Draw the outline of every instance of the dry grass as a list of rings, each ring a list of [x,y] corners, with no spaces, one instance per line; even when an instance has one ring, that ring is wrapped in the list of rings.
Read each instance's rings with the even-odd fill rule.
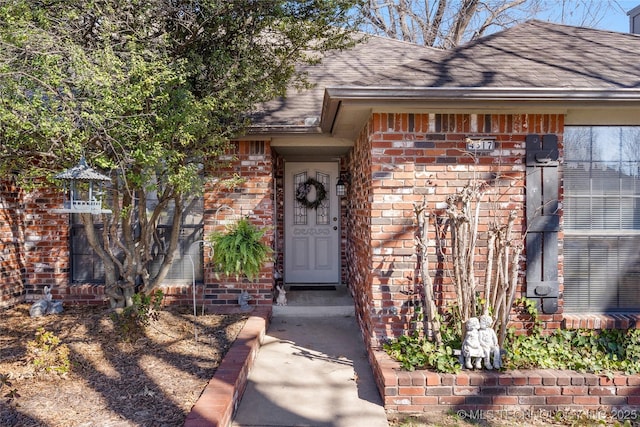
[[[186,416],[213,374],[244,323],[246,315],[198,315],[195,326],[188,309],[173,309],[160,312],[159,319],[148,327],[143,337],[134,343],[119,341],[107,309],[92,307],[69,307],[61,314],[35,318],[29,317],[28,304],[1,311],[0,334],[0,372],[11,384],[5,384],[0,390],[0,426],[34,426],[181,426]],[[26,342],[33,340],[39,327],[55,334],[70,350],[71,369],[69,373],[62,375],[38,372],[28,358]],[[198,342],[194,338],[194,328],[198,328]],[[19,396],[10,400],[12,391]]]

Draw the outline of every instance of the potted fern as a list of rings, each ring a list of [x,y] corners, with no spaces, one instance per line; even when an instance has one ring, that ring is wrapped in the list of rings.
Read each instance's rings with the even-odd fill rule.
[[[262,240],[265,230],[257,227],[246,218],[242,218],[228,227],[224,233],[212,233],[208,238],[212,245],[213,249],[212,261],[217,273],[223,273],[229,276],[235,276],[237,280],[242,275],[251,281],[258,276],[263,265],[268,259],[272,251]]]

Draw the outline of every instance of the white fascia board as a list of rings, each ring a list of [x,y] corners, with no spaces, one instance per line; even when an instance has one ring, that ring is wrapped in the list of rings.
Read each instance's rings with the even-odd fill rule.
[[[471,100],[476,101],[581,101],[627,101],[640,102],[640,88],[608,88],[604,89],[582,88],[489,88],[467,87],[435,88],[431,87],[338,87],[326,89],[325,103],[331,100],[377,100],[382,101],[389,100],[414,102],[419,100],[432,101],[436,100],[457,101]]]

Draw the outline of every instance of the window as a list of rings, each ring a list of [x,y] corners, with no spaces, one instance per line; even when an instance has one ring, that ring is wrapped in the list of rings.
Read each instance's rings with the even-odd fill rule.
[[[265,154],[265,142],[263,141],[250,141],[249,146],[249,155],[254,156],[264,156]]]
[[[203,198],[197,198],[186,208],[182,220],[182,225],[178,247],[178,252],[175,257],[171,268],[164,282],[179,283],[192,283],[192,277],[198,282],[203,282],[203,244],[193,244],[203,239]],[[104,266],[101,260],[89,245],[84,232],[84,226],[77,215],[72,215],[71,252],[72,256],[71,267],[72,281],[76,283],[104,283]],[[154,258],[150,267],[151,273],[155,274],[158,270],[164,256],[163,251],[169,242],[171,231],[172,208],[169,208],[161,220],[157,232],[157,240],[152,250]],[[95,224],[100,238],[103,225]],[[155,203],[152,199],[150,203]]]
[[[178,245],[178,251],[175,256],[170,270],[165,278],[165,282],[182,283],[192,283],[192,268],[197,282],[203,282],[203,244],[197,242],[203,240],[203,198],[197,198],[192,201],[190,205],[186,206],[183,214],[182,223]],[[163,259],[163,249],[168,245],[172,228],[171,224],[173,213],[171,206],[158,227],[158,240],[152,249],[152,254],[155,258],[150,267],[151,275],[157,274]]]
[[[564,303],[566,312],[640,312],[640,127],[580,127],[566,126],[564,137],[564,228],[565,232],[564,253]]]

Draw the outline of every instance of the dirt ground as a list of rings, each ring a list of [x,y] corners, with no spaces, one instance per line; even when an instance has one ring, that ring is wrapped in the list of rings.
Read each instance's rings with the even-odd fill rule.
[[[29,305],[21,305],[14,308],[0,311],[0,426],[7,427],[55,426],[60,427],[118,426],[181,426],[186,416],[211,377],[246,320],[246,315],[197,315],[195,326],[188,309],[169,309],[159,312],[159,319],[146,328],[145,335],[134,343],[121,342],[106,308],[66,307],[62,314],[33,318],[29,317]],[[70,370],[68,374],[40,373],[28,361],[27,342],[33,340],[39,327],[53,333],[69,348]],[[197,329],[198,341],[193,338]]]
[[[604,411],[577,411],[564,413],[541,411],[506,411],[465,411],[428,413],[420,414],[407,414],[389,413],[388,418],[390,427],[526,427],[599,427],[603,426],[622,427],[640,427],[640,422],[628,420],[624,422],[617,421],[606,415]]]
[[[186,308],[174,308],[161,311],[158,319],[147,328],[144,336],[133,344],[119,340],[107,308],[67,306],[62,314],[33,318],[29,317],[29,305],[20,305],[14,308],[0,311],[0,427],[139,427],[182,426],[187,414],[212,376],[246,320],[247,315],[198,315],[194,324],[193,312]],[[390,427],[421,427],[425,426],[458,427],[486,426],[503,427],[517,425],[522,427],[619,425],[640,426],[638,422],[625,424],[609,419],[573,414],[538,414],[498,413],[443,413],[428,414],[388,414]],[[27,343],[35,339],[39,327],[54,334],[69,347],[70,371],[64,375],[38,372],[28,360]],[[197,330],[198,340],[193,337]]]
[[[625,411],[614,414],[604,409],[594,409],[578,408],[562,410],[548,410],[543,408],[533,409],[520,408],[522,409],[492,410],[453,410],[438,412],[430,412],[413,414],[393,412],[388,412],[387,416],[390,427],[510,427],[514,426],[523,427],[594,427],[598,426],[627,427],[640,427],[640,420],[636,419],[637,412],[630,410],[631,419],[622,420],[614,417]]]

